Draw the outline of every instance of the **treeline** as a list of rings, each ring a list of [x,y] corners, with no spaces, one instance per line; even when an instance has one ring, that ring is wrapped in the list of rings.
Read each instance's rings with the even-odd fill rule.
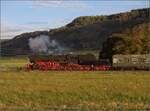
[[[122,13],[118,14],[114,14],[109,16],[104,15],[100,16],[99,15],[95,16],[85,16],[79,17],[74,20],[69,24],[68,23],[67,27],[81,27],[87,25],[96,23],[106,21],[115,21],[117,20],[121,22],[122,21],[130,20],[132,19],[143,18],[147,18],[149,15],[149,10],[147,7],[146,9],[132,10],[131,11],[131,12]]]
[[[101,50],[100,54],[100,58],[110,58],[108,59],[112,60],[112,56],[115,54],[148,54],[150,50],[150,43],[149,30],[149,26],[150,24],[141,24],[143,25],[139,25],[131,29],[128,29],[126,30],[122,33],[117,33],[110,36],[103,44],[102,50]]]
[[[105,23],[107,22],[111,22],[115,21],[122,22],[137,19],[148,19],[149,13],[149,8],[145,8],[143,9],[132,10],[129,12],[116,14],[108,15],[110,16],[105,15],[89,16],[82,16],[75,19],[70,23],[65,26],[59,28],[53,29],[49,32],[52,33],[66,31],[72,31],[70,30],[86,26],[92,24],[100,23],[105,22]]]

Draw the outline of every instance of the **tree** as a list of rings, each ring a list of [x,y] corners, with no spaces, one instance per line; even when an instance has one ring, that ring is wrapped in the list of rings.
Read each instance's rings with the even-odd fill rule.
[[[112,63],[112,56],[115,54],[134,54],[141,53],[142,48],[141,47],[138,43],[137,45],[133,38],[132,37],[120,34],[117,34],[113,35],[104,42],[103,45],[102,51],[100,53],[100,58],[104,58],[104,59],[108,58]]]

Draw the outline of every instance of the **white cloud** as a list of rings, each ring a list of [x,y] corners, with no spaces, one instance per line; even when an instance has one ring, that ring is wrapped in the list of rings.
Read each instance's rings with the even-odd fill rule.
[[[0,37],[1,39],[5,39],[10,38],[21,31],[23,30],[21,29],[17,26],[8,24],[9,23],[3,22],[1,24],[0,33]]]
[[[49,26],[53,29],[54,28],[58,28],[64,26],[70,22],[72,21],[72,20],[68,18],[69,19],[64,19],[58,18],[60,19],[56,18],[58,19],[53,19],[49,20]]]
[[[60,5],[62,1],[60,0],[54,1],[44,0],[40,1],[42,0],[38,0],[34,2],[38,5],[45,6],[52,5],[57,6],[55,5]]]
[[[26,32],[39,31],[46,30],[50,30],[50,28],[56,28],[66,25],[69,21],[69,19],[52,19],[47,22],[45,21],[33,21],[22,24],[12,23],[4,21],[1,21],[0,36],[1,39],[7,39],[15,37],[15,36]]]
[[[45,7],[53,8],[51,7],[56,8],[76,8],[76,10],[80,8],[86,8],[88,6],[85,2],[81,1],[75,1],[65,0],[67,1],[59,0],[54,1],[46,0],[36,0],[35,3],[36,6]]]
[[[31,25],[27,24],[20,24],[22,25],[18,24],[14,24],[6,22],[2,22],[1,24],[0,33],[1,31],[0,36],[0,38],[3,39],[9,39],[15,37],[15,36],[25,32],[37,31],[42,30],[47,30],[50,28],[43,26],[42,26],[38,24],[29,24]]]

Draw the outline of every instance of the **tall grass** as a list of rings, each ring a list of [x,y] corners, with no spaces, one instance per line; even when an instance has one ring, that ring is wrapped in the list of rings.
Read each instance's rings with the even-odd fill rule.
[[[46,71],[44,72],[40,71],[36,71],[26,72],[22,71],[18,72],[2,71],[0,75],[0,110],[14,110],[18,111],[22,110],[27,111],[34,110],[43,111],[52,109],[63,110],[86,110],[84,111],[91,110],[114,110],[114,111],[118,110],[122,111],[123,110],[148,110],[150,101],[150,96],[149,94],[150,90],[149,83],[150,77],[149,72],[143,72],[145,71],[137,72],[134,71],[132,72],[127,71],[123,72],[118,71],[100,72],[93,72],[79,71],[67,72],[63,71],[59,72],[52,71],[54,72]]]

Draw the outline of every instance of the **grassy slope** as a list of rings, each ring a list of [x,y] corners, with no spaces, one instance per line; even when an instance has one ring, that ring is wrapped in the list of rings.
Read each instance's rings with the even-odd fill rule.
[[[0,77],[0,109],[5,109],[22,108],[26,109],[27,108],[36,108],[40,109],[45,108],[74,108],[87,109],[85,108],[92,109],[115,109],[113,110],[120,109],[139,109],[143,110],[149,108],[148,103],[150,102],[149,93],[149,83],[150,75],[146,72],[45,72],[36,71],[32,72],[1,72]]]
[[[107,110],[108,109],[113,110],[120,109],[121,111],[124,109],[138,109],[143,110],[149,108],[148,103],[150,102],[149,87],[149,81],[150,77],[149,72],[141,72],[137,71],[129,72],[120,72],[122,71],[116,72],[111,71],[109,72],[55,72],[47,71],[49,72],[35,71],[27,72],[18,70],[14,70],[10,69],[24,66],[28,62],[28,58],[2,58],[0,61],[0,69],[1,67],[0,74],[0,111],[5,109],[7,111],[33,111],[34,109],[37,111],[44,111],[47,109],[55,108],[56,109],[65,109],[72,108],[75,110],[83,109],[83,110],[87,111],[87,109],[103,109]]]

